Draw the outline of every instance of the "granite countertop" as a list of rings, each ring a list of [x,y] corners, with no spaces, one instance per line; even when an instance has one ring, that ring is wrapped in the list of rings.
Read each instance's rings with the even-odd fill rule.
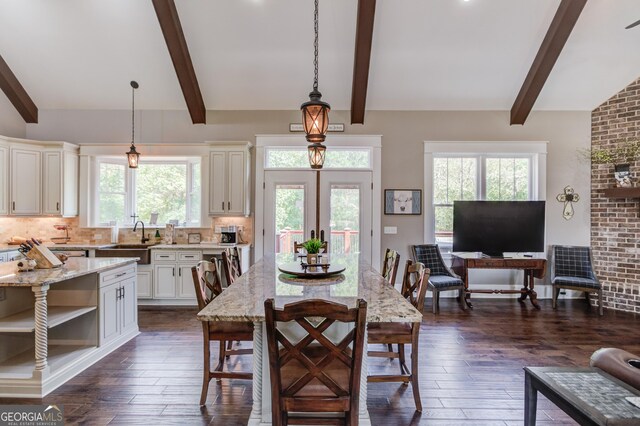
[[[0,287],[27,287],[48,285],[89,274],[102,272],[129,264],[135,264],[137,258],[95,258],[73,257],[68,259],[62,267],[50,269],[37,269],[27,272],[17,272],[17,261],[4,263],[0,263]]]
[[[65,244],[56,244],[52,242],[44,242],[44,245],[53,251],[60,250],[66,251],[85,250],[94,250],[112,247],[115,245],[110,243],[104,244],[77,242],[72,242]],[[2,252],[17,251],[20,246],[16,245],[0,244],[0,253]]]
[[[322,299],[332,301],[354,307],[357,299],[362,298],[367,301],[367,322],[421,322],[422,314],[416,309],[370,265],[355,254],[347,255],[331,255],[330,264],[345,265],[344,280],[336,284],[325,285],[317,282],[313,285],[306,285],[298,283],[286,284],[280,277],[281,273],[276,267],[276,263],[292,262],[292,255],[267,256],[254,265],[235,282],[198,313],[198,319],[202,321],[264,321],[264,301],[268,298],[274,298],[277,307],[281,307],[285,304],[305,299]]]
[[[195,250],[218,249],[223,249],[233,247],[234,246],[215,244],[217,243],[201,243],[197,244],[160,244],[151,246],[152,249],[175,250],[182,250],[186,249]],[[241,248],[250,246],[249,244],[238,244],[235,246]]]

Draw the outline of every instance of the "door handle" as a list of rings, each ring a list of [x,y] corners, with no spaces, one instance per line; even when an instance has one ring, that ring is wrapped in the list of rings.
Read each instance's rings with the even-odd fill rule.
[[[224,200],[222,203],[222,209],[224,212]]]
[[[124,300],[125,296],[125,288],[123,285],[121,293],[121,298],[123,298]]]
[[[232,210],[231,209],[230,201],[228,201],[228,211]]]
[[[12,204],[12,210],[15,211],[15,201],[13,201]]]
[[[172,276],[175,276],[175,268],[172,268]]]
[[[120,298],[120,294],[121,288],[117,288],[116,293],[116,300],[119,300]]]
[[[179,276],[181,276],[181,268],[178,269],[179,272]]]
[[[56,205],[56,211],[60,211],[60,202],[57,202]]]

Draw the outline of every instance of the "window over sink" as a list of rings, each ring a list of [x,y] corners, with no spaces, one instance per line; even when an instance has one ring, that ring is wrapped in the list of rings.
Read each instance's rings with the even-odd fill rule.
[[[128,168],[125,159],[112,157],[98,157],[96,171],[97,192],[94,222],[99,226],[106,226],[115,221],[120,225],[133,225],[133,214],[138,215],[137,219],[149,223],[152,213],[158,213],[157,224],[162,226],[172,220],[177,220],[180,225],[195,227],[200,226],[201,210],[201,157],[179,157],[145,158],[141,160],[137,169]]]

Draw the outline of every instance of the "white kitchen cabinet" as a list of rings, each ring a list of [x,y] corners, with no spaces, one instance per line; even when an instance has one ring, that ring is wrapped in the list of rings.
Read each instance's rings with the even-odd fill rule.
[[[41,214],[41,151],[37,149],[24,148],[11,148],[11,206],[10,213],[16,215],[37,215]]]
[[[154,269],[153,273],[154,277],[153,296],[155,298],[176,298],[176,263],[170,264],[154,265]]]
[[[251,143],[228,144],[215,144],[210,152],[209,175],[209,216],[216,216],[248,216],[250,212],[250,192],[249,183],[250,161],[250,153]]]
[[[196,304],[196,299],[191,269],[194,266],[202,259],[202,251],[198,250],[174,250],[159,249],[152,250],[153,268],[153,294],[154,304]]]
[[[0,145],[0,215],[5,215],[9,214],[9,150],[8,146]]]
[[[138,265],[137,278],[137,297],[141,299],[149,299],[153,297],[153,271],[151,265]]]
[[[45,151],[43,154],[43,181],[42,186],[43,206],[42,213],[46,215],[59,215],[65,217],[77,216],[78,212],[78,155],[72,152],[64,151]]]
[[[134,263],[133,268],[129,265],[122,268],[110,271],[100,276],[100,305],[99,346],[102,346],[117,338],[130,332],[137,327],[137,311],[136,268]]]
[[[195,299],[196,297],[194,284],[193,277],[191,269],[193,265],[179,265],[178,268],[179,273],[178,276],[178,293],[177,297],[185,299]]]

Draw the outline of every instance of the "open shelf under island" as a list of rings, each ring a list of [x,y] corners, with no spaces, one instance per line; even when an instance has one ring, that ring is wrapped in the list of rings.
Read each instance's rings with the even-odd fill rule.
[[[71,258],[59,269],[39,269],[28,272],[17,272],[16,262],[0,264],[0,288],[5,288],[5,300],[0,301],[0,397],[43,397],[138,334],[136,286],[136,258]]]

